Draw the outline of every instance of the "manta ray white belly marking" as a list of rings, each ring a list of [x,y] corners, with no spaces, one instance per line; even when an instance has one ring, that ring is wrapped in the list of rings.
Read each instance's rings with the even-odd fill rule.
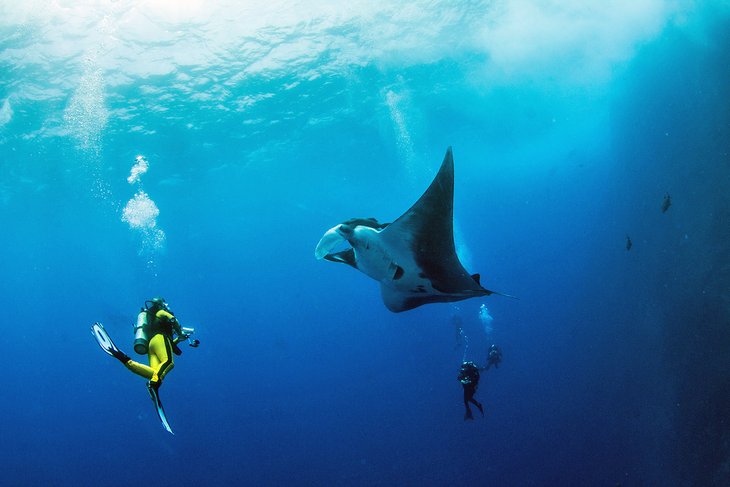
[[[347,264],[380,282],[383,301],[387,308],[394,312],[406,311],[425,304],[437,302],[451,302],[495,293],[481,286],[478,274],[470,275],[464,268],[456,255],[453,237],[453,206],[454,168],[452,152],[449,146],[439,171],[427,190],[412,207],[391,224],[382,224],[373,218],[353,218],[326,231],[316,248],[314,257]],[[352,247],[337,253],[334,249],[345,242]]]
[[[366,275],[380,282],[388,282],[392,281],[398,271],[399,265],[394,260],[395,256],[388,249],[384,247],[380,238],[380,231],[363,225],[359,225],[354,228],[351,237],[347,240],[352,246],[357,264],[357,268]]]

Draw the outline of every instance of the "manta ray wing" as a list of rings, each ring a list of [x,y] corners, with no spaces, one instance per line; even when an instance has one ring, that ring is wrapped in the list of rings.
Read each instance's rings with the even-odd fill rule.
[[[482,287],[464,268],[456,254],[453,236],[453,211],[454,167],[452,151],[449,147],[438,173],[428,188],[415,204],[399,218],[379,233],[383,246],[388,249],[395,263],[404,270],[397,280],[381,283],[381,291],[384,302],[389,309],[396,312],[408,310],[427,303],[456,301],[482,295],[488,295],[493,293]]]

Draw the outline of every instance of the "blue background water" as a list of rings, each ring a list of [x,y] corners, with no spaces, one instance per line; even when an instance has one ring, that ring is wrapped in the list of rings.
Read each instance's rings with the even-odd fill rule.
[[[0,7],[0,254],[4,377],[0,406],[2,485],[220,485],[727,485],[729,481],[730,323],[730,102],[729,10],[726,1],[683,6],[652,2],[547,5],[539,2],[437,2],[405,4],[355,3],[346,8],[309,3],[219,4],[124,1],[10,4]],[[469,272],[480,272],[486,287],[519,296],[519,301],[498,297],[431,305],[396,315],[383,308],[377,284],[351,268],[314,260],[313,248],[325,230],[354,215],[392,221],[414,202],[432,179],[448,145],[453,146],[456,166],[455,223],[458,250]],[[200,349],[185,349],[161,392],[176,436],[162,431],[141,380],[101,352],[88,331],[92,321],[101,320],[121,347],[131,353],[131,323],[144,299],[163,294],[184,325],[196,326]],[[477,396],[485,405],[486,417],[465,423],[456,373],[462,356],[483,363],[491,341],[503,347],[504,365],[485,374]],[[125,206],[141,188],[159,209],[141,230],[121,220]],[[126,182],[138,154],[150,163],[139,184]],[[478,319],[483,302],[494,318],[489,336]],[[470,347],[455,338],[454,316],[461,317]],[[674,204],[662,214],[662,199],[668,191]]]

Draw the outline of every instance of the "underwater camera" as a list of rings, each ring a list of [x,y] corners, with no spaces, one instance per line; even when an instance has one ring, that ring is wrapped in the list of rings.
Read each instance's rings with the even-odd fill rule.
[[[190,347],[196,348],[200,345],[200,341],[197,339],[191,339],[190,336],[195,332],[195,328],[186,327],[182,327],[182,332],[186,335],[188,336],[188,343]]]

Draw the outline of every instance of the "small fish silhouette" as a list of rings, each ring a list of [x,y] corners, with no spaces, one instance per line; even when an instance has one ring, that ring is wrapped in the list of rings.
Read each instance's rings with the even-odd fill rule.
[[[669,193],[665,193],[664,199],[661,207],[662,213],[664,213],[670,208],[671,204],[671,197]]]
[[[632,241],[629,235],[627,233],[626,238],[626,250],[629,251],[631,250],[633,243],[632,245]]]

